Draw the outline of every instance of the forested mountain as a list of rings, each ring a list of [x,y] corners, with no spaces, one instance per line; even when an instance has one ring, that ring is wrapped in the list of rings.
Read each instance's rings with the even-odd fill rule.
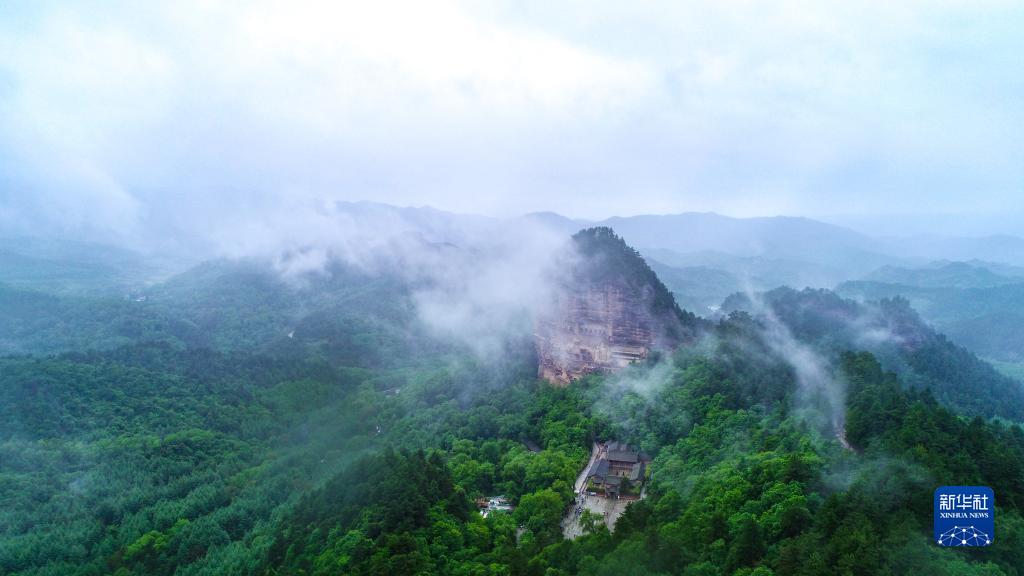
[[[361,339],[378,332],[391,332],[394,338],[426,342],[428,335],[408,331],[416,329],[409,290],[391,275],[370,275],[340,264],[323,273],[296,281],[287,280],[266,261],[209,261],[158,284],[140,287],[128,294],[101,296],[55,295],[0,285],[0,310],[7,321],[0,325],[0,352],[10,354],[43,353],[110,349],[143,342],[164,342],[178,348],[207,348],[227,351],[240,350],[288,353],[311,346],[323,352],[367,360],[390,351],[379,341],[354,341],[346,335],[348,326],[373,324],[359,331]]]
[[[644,250],[645,256],[682,305],[703,315],[713,315],[726,297],[737,292],[770,290],[780,286],[803,287],[830,287],[850,277],[852,273],[837,267],[830,267],[797,260],[760,257],[741,257],[715,252],[702,252],[683,254],[657,249]]]
[[[1024,576],[1024,161],[1024,2],[654,2],[224,0],[0,1],[0,576]]]
[[[537,379],[538,356],[516,292],[480,301],[476,281],[489,290],[559,274],[558,265],[538,277],[487,268],[488,251],[452,244],[416,243],[417,256],[472,263],[455,276],[410,274],[403,267],[361,268],[336,258],[312,272],[296,275],[271,261],[210,261],[163,282],[141,286],[128,297],[45,293],[24,286],[5,288],[0,297],[5,316],[0,378],[0,574],[25,575],[374,574],[533,575],[586,574],[791,575],[934,574],[1019,575],[1024,562],[1024,439],[1020,383],[1004,377],[924,324],[905,299],[859,304],[827,291],[779,289],[754,298],[732,297],[712,321],[682,311],[656,273],[611,230],[584,235],[575,249],[600,257],[591,279],[613,275],[650,290],[651,301],[690,331],[675,345],[613,373],[592,373],[559,388]],[[631,504],[612,528],[591,521],[582,537],[565,540],[561,524],[593,442],[615,439],[636,445],[652,458],[645,498]],[[978,552],[938,548],[931,540],[931,491],[946,483],[991,485],[999,498],[994,545]],[[516,506],[512,513],[477,514],[475,498],[502,493]],[[500,347],[478,347],[479,334],[480,314],[487,330],[501,332]],[[475,307],[437,308],[440,296]],[[514,311],[509,315],[488,314],[498,305]]]
[[[865,300],[899,297],[906,298],[927,320],[960,344],[985,357],[1015,363],[1024,362],[1024,333],[1021,310],[1024,305],[1024,278],[1012,275],[1015,268],[1005,266],[1002,274],[993,271],[987,264],[948,264],[938,268],[907,270],[899,269],[881,270],[869,277],[875,280],[849,281],[837,286],[836,291],[845,296]]]
[[[796,338],[814,346],[825,354],[834,356],[850,350],[866,350],[876,355],[888,369],[896,372],[907,387],[928,390],[953,410],[967,415],[1000,416],[1015,420],[1024,420],[1024,386],[1019,382],[1000,374],[988,364],[928,326],[903,298],[895,298],[864,304],[842,298],[831,291],[824,290],[780,288],[754,297],[738,294],[729,298],[722,306],[725,311],[742,309],[756,313],[767,313],[785,325]]]
[[[924,317],[956,342],[987,358],[1016,363],[1024,360],[1024,351],[1019,343],[1024,342],[1017,285],[1024,284],[1021,251],[1022,239],[1011,237],[973,238],[937,237],[874,238],[843,227],[802,218],[730,218],[715,214],[688,213],[672,215],[619,217],[597,222],[570,219],[551,213],[530,214],[526,219],[568,234],[593,225],[613,227],[628,242],[637,247],[682,305],[700,315],[711,315],[732,292],[768,291],[781,286],[836,289],[843,296],[874,300],[904,296]]]

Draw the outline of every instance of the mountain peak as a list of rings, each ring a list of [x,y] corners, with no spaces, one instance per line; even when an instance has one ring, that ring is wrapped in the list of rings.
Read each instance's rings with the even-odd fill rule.
[[[697,327],[697,318],[679,309],[672,295],[636,250],[631,247],[608,226],[586,228],[572,237],[578,259],[569,266],[551,308],[536,319],[536,342],[539,359],[538,375],[554,383],[565,384],[591,372],[614,372],[632,363],[645,360],[653,350],[673,346],[693,334]]]

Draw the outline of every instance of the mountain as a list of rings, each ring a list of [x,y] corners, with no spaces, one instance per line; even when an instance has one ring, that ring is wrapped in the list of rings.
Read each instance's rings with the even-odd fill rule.
[[[218,259],[203,263],[160,282],[138,288],[125,295],[54,294],[0,284],[0,312],[6,320],[0,324],[0,355],[107,351],[135,343],[162,343],[177,348],[207,348],[227,352],[243,350],[290,355],[314,354],[352,365],[376,365],[402,345],[404,356],[411,356],[419,345],[435,345],[433,338],[415,320],[409,290],[395,274],[369,274],[336,261],[320,273],[306,277],[302,282],[288,280],[271,262],[257,259],[241,260]]]
[[[1024,313],[1019,312],[1019,307],[1011,310],[1004,309],[998,312],[966,317],[962,319],[948,321],[942,325],[942,330],[956,342],[989,359],[1017,365],[1015,372],[1020,380],[1021,369],[1024,365]],[[1018,297],[1018,301],[1024,301],[1024,298]]]
[[[957,342],[985,357],[1006,362],[1024,362],[1024,332],[1020,310],[1024,302],[1024,268],[978,260],[965,262],[937,261],[921,267],[883,267],[860,280],[840,283],[835,290],[841,294],[863,300],[875,300],[900,296],[907,298],[922,316]]]
[[[672,268],[665,278],[617,233],[600,227],[532,246],[533,225],[490,221],[480,229],[442,214],[363,206],[339,218],[347,244],[290,247],[273,256],[214,260],[117,295],[65,293],[46,286],[0,286],[2,350],[0,367],[0,575],[123,576],[358,574],[689,574],[694,575],[951,574],[1011,576],[1024,562],[1024,439],[1015,389],[977,358],[930,329],[902,299],[863,305],[825,290],[779,290],[752,297],[734,296],[712,322],[681,311],[667,283],[743,281],[723,270]],[[999,496],[999,533],[982,557],[934,546],[932,534],[932,491],[943,484],[991,486]],[[638,501],[574,493],[596,444],[616,441],[635,446],[651,458]],[[537,378],[546,340],[532,338],[531,325],[582,364],[551,353],[565,374],[587,374],[564,386]],[[482,516],[478,507],[499,494],[513,509]],[[369,246],[355,241],[377,226],[394,234]],[[510,345],[478,347],[476,341],[496,335]],[[602,349],[615,364],[593,363]],[[582,528],[567,538],[568,521]]]
[[[1020,311],[1024,305],[1024,282],[1007,283],[984,287],[967,287],[945,286],[927,287],[868,281],[849,281],[836,286],[836,291],[842,295],[864,301],[869,301],[900,296],[907,299],[926,319],[957,342],[986,357],[1009,362],[1024,362],[1024,333]]]
[[[611,218],[597,222],[570,219],[554,213],[536,213],[525,216],[524,220],[568,234],[589,226],[611,227],[644,256],[684,307],[703,315],[709,314],[731,293],[742,290],[767,290],[784,285],[796,287],[830,287],[842,281],[859,277],[882,265],[900,262],[880,252],[881,246],[872,239],[849,229],[804,218],[733,218],[711,213],[686,213],[670,215],[647,215]]]
[[[933,235],[924,235],[891,237],[882,237],[877,240],[884,246],[885,252],[899,258],[926,260],[939,260],[944,259],[961,261],[982,260],[1024,267],[1024,239],[1016,236],[1001,234],[981,237],[964,237]]]
[[[841,257],[846,259],[845,265],[869,265],[890,260],[878,252],[879,246],[870,238],[849,229],[804,218],[781,217],[733,218],[711,213],[685,213],[673,215],[656,216],[652,215],[610,218],[598,224],[614,227],[629,243],[640,248],[657,248],[682,253],[712,250],[738,256],[762,256],[783,259],[794,259],[821,264],[836,263]]]
[[[898,374],[908,387],[931,390],[937,399],[955,411],[968,415],[999,416],[1015,420],[1024,419],[1024,383],[1004,376],[974,354],[929,326],[905,299],[899,297],[863,303],[848,299],[827,290],[779,288],[753,297],[742,294],[733,295],[722,304],[722,311],[726,313],[741,310],[755,314],[769,313],[783,323],[798,339],[811,344],[832,356],[848,350],[866,350],[878,357],[884,367]]]
[[[969,265],[986,269],[996,274],[1007,277],[1018,278],[1024,278],[1024,267],[994,262],[981,259],[972,259],[965,262]],[[950,262],[945,260],[936,262],[936,264],[946,263]]]
[[[1023,278],[1001,275],[982,265],[976,265],[965,262],[938,262],[924,268],[912,268],[892,266],[885,266],[864,277],[863,281],[890,284],[894,284],[924,288],[944,287],[955,288],[982,288],[1024,282]]]
[[[692,339],[697,325],[696,318],[680,309],[670,292],[637,252],[631,248],[610,228],[596,227],[577,232],[572,238],[576,256],[559,285],[550,309],[542,312],[536,321],[536,343],[539,360],[539,376],[553,382],[566,384],[588,373],[617,371],[632,363],[643,361],[656,349],[670,348],[685,339]]]
[[[523,215],[520,220],[549,228],[567,236],[570,236],[583,229],[595,226],[594,222],[586,220],[570,218],[554,212],[536,212]]]
[[[862,279],[883,266],[920,269],[923,260],[985,260],[985,264],[969,262],[999,275],[1018,276],[1022,271],[997,270],[998,265],[1011,269],[1024,258],[1024,240],[1008,236],[984,238],[934,237],[876,238],[845,227],[806,218],[784,217],[735,218],[712,213],[689,213],[616,217],[596,221],[571,218],[551,212],[539,212],[507,219],[457,214],[426,207],[400,207],[364,202],[334,204],[341,225],[358,237],[371,237],[378,231],[415,233],[428,242],[444,242],[459,246],[470,246],[509,228],[522,228],[565,237],[590,227],[609,227],[649,260],[658,262],[662,269],[702,267],[735,276],[735,289],[724,293],[716,288],[729,280],[721,274],[704,282],[699,274],[686,274],[693,279],[678,286],[680,299],[698,311],[706,310],[737,289],[766,290],[783,285],[794,287],[832,287],[844,281]]]
[[[105,245],[78,241],[22,237],[18,238],[0,238],[0,282],[13,287],[43,291],[56,294],[120,294],[166,276],[179,264],[147,257],[131,250]]]
[[[370,245],[384,239],[410,234],[421,237],[427,242],[449,243],[462,245],[494,230],[501,223],[501,219],[439,210],[428,206],[412,207],[402,207],[366,201],[356,202],[339,201],[332,204],[333,213],[344,233],[343,237],[352,242],[363,242]]]
[[[765,291],[780,286],[830,288],[849,281],[865,281],[921,287],[979,288],[1013,283],[1024,275],[1024,239],[1006,235],[976,238],[944,236],[872,237],[847,228],[804,218],[779,217],[733,218],[711,213],[690,213],[617,217],[597,221],[575,220],[551,213],[535,213],[523,218],[568,234],[589,226],[610,226],[649,260],[683,306],[706,315],[733,291]],[[912,299],[916,305],[926,306],[927,302]]]
[[[713,315],[720,304],[728,295],[744,289],[747,283],[738,276],[728,271],[708,266],[684,266],[678,267],[667,265],[648,256],[647,262],[671,292],[681,307],[703,316]],[[759,285],[763,290],[769,287]]]
[[[737,291],[765,291],[781,286],[826,288],[850,277],[851,272],[844,272],[839,266],[828,266],[790,259],[779,259],[760,256],[743,257],[712,251],[703,251],[684,254],[662,249],[649,249],[644,251],[644,255],[672,291],[682,306],[704,315],[714,312],[726,297]]]
[[[602,226],[614,228],[628,243],[644,253],[657,250],[684,255],[692,253],[711,252],[744,258],[758,257],[782,260],[791,260],[833,267],[839,262],[844,267],[867,271],[895,259],[882,253],[884,246],[873,239],[850,229],[805,218],[779,217],[734,218],[712,213],[684,213],[668,215],[644,215],[610,218],[596,222],[568,219],[552,213],[539,213],[525,216],[530,220],[545,223],[561,230],[578,229],[589,226]]]

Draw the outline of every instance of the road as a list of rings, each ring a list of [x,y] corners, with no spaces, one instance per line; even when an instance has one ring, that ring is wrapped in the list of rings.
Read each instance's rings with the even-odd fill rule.
[[[605,446],[594,441],[591,455],[587,464],[580,473],[574,485],[574,492],[578,494],[582,492],[585,486],[587,477],[589,476],[589,471],[599,456],[603,451]]]

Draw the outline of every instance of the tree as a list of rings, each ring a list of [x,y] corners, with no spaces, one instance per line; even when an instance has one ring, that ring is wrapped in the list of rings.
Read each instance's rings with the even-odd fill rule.
[[[765,547],[760,527],[753,517],[745,513],[738,522],[733,534],[729,549],[728,564],[730,571],[741,567],[753,565],[760,560],[764,553]]]

